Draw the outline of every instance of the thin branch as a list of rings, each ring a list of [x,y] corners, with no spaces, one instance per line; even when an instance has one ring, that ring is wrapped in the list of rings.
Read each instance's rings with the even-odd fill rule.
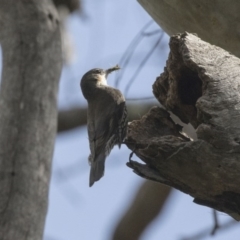
[[[209,236],[212,235],[212,228],[209,228],[202,230],[199,232],[193,235],[188,237],[183,237],[179,239],[181,240],[199,240],[204,239],[204,238]],[[230,228],[234,227],[238,224],[239,226],[239,222],[236,221],[232,219],[227,222],[223,224],[218,228],[218,232],[229,230]]]
[[[148,32],[143,32],[142,35],[145,36],[152,36],[157,34],[161,32],[161,30],[159,29],[156,30]]]
[[[153,46],[152,48],[145,57],[139,65],[135,72],[134,73],[132,77],[129,81],[125,89],[124,94],[126,97],[127,95],[127,94],[131,86],[138,75],[145,64],[151,56],[156,48],[157,48],[158,45],[161,41],[164,35],[164,33],[162,30],[161,35],[154,45]]]
[[[213,209],[213,215],[214,225],[212,230],[211,233],[212,236],[215,235],[216,232],[220,227],[217,215],[217,211]]]
[[[137,34],[131,42],[123,54],[121,60],[120,58],[119,64],[122,68],[122,71],[118,72],[120,73],[116,75],[115,83],[115,87],[118,87],[123,75],[125,71],[125,67],[129,62],[132,56],[133,55],[136,48],[141,41],[144,37],[144,35],[142,34],[153,22],[153,20],[150,20]]]

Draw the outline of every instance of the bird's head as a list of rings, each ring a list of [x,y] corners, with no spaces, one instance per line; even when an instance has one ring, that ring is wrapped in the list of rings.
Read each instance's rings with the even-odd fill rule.
[[[84,74],[81,80],[81,83],[80,83],[83,94],[86,99],[88,99],[89,93],[90,95],[89,91],[100,86],[108,85],[107,84],[107,80],[108,74],[109,74],[114,71],[118,70],[121,68],[117,65],[113,67],[106,70],[98,68],[91,69],[91,70]]]

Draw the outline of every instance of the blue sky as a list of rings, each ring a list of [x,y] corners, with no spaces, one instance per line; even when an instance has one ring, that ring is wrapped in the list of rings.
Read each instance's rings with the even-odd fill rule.
[[[88,240],[108,240],[115,226],[141,184],[144,180],[133,173],[126,165],[130,151],[124,145],[120,151],[117,147],[112,151],[106,162],[105,176],[91,188],[88,187],[89,169],[87,159],[89,152],[87,133],[86,128],[84,127],[57,135],[53,161],[52,176],[49,198],[49,207],[46,224],[45,235],[45,240],[77,240],[81,239]],[[86,102],[81,93],[79,86],[80,79],[85,72],[94,67],[107,68],[119,63],[123,53],[131,41],[145,24],[151,20],[150,16],[144,11],[137,1],[124,0],[120,1],[104,0],[100,1],[84,0],[83,5],[86,18],[82,19],[76,14],[70,17],[66,24],[71,37],[74,56],[72,63],[64,67],[59,90],[59,109],[69,109],[73,106],[86,106]],[[162,215],[157,218],[143,235],[141,240],[154,240],[158,239],[171,240],[177,240],[184,236],[189,236],[213,225],[211,209],[194,204],[191,197],[178,191],[174,191],[171,196]],[[127,97],[140,97],[152,95],[152,85],[157,77],[163,70],[168,54],[168,38],[166,34],[157,50],[145,65],[130,89]],[[126,68],[119,87],[121,91],[124,91],[129,80],[138,66],[140,61],[149,51],[160,35],[156,35],[144,39],[138,47],[131,61]],[[240,229],[235,227],[228,231],[218,233],[213,238],[209,237],[203,239],[223,240],[228,239],[236,240],[240,234]],[[220,221],[225,222],[232,219],[225,214],[219,213]],[[109,77],[109,85],[114,86],[115,74]],[[158,25],[153,23],[148,31],[159,29]]]

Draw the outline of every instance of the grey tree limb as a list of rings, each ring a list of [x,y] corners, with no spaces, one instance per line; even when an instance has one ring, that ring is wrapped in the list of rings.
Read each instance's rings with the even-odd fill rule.
[[[66,131],[71,130],[78,127],[85,126],[87,123],[87,108],[85,107],[81,107],[83,108],[74,108],[67,110],[62,110],[58,112],[58,129],[57,127],[58,133],[60,133]]]
[[[48,203],[48,196],[52,156],[57,125],[57,97],[58,85],[62,64],[59,22],[55,7],[47,0],[20,0],[16,1],[0,0],[0,37],[3,55],[3,65],[0,95],[0,198],[0,239],[5,240],[21,239],[38,240],[42,239]]]
[[[122,239],[126,240],[139,239],[143,232],[156,217],[161,211],[164,207],[165,203],[167,200],[172,189],[167,186],[150,181],[145,181],[140,187],[128,209],[126,211],[115,228],[112,239],[115,240],[122,240]]]
[[[171,35],[187,31],[188,32],[197,33],[199,37],[208,42],[223,48],[239,57],[240,57],[239,30],[240,14],[239,16],[240,1],[229,1],[189,0],[150,0],[137,0],[142,6],[161,27],[167,34]]]
[[[143,160],[145,164],[132,161],[128,164],[138,175],[176,188],[192,196],[195,203],[210,207],[228,214],[237,220],[240,220],[240,181],[239,177],[240,167],[240,128],[239,124],[240,114],[240,59],[220,48],[203,41],[193,34],[186,34],[171,36],[170,45],[170,53],[164,71],[157,79],[153,86],[154,95],[167,110],[157,107],[151,109],[142,119],[131,122],[128,131],[128,147],[133,150],[138,157]],[[166,110],[171,111],[179,117],[183,122],[192,124],[196,130],[198,140],[192,141],[181,133],[181,127],[173,122]]]
[[[71,108],[73,109],[59,111],[58,116],[58,133],[65,131],[71,130],[77,127],[85,126],[87,123],[87,107],[81,107],[77,108]],[[127,104],[128,113],[128,117],[129,121],[131,121],[135,119],[138,119],[148,111],[154,104],[152,103],[137,103],[135,104]]]

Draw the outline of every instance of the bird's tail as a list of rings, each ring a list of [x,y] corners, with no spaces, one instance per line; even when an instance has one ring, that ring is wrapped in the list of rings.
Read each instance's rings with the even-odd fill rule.
[[[105,158],[99,160],[98,159],[95,161],[91,163],[90,177],[89,181],[89,185],[90,187],[104,175],[104,168],[105,162]]]

